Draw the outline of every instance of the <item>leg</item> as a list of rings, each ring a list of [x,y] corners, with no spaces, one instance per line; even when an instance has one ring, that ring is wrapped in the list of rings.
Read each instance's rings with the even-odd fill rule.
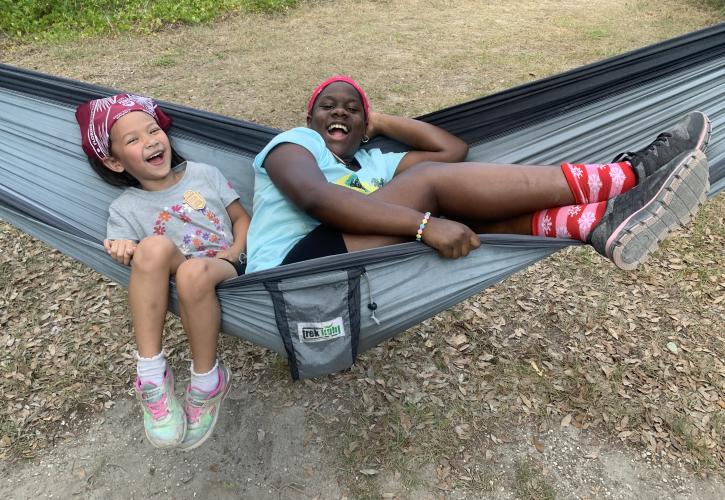
[[[216,285],[226,279],[237,276],[236,270],[230,263],[221,259],[205,258],[197,258],[184,261],[178,268],[176,274],[176,281],[180,303],[182,323],[189,339],[195,371],[199,373],[208,372],[214,365],[216,358],[218,336],[221,318],[220,305],[215,291]]]
[[[449,164],[425,163],[408,170],[372,195],[390,202],[408,205],[417,204],[416,208],[424,209],[457,220],[463,219],[483,222],[504,220],[545,208],[573,204],[575,200],[560,166],[528,166],[473,163]],[[429,203],[429,208],[420,205]]]
[[[172,241],[163,236],[152,236],[141,241],[135,251],[131,266],[131,274],[129,282],[129,302],[139,355],[144,358],[150,358],[161,352],[161,337],[168,304],[168,294],[169,278],[183,261],[184,257]]]
[[[169,278],[185,258],[171,240],[163,236],[152,236],[141,241],[135,250],[129,284],[129,300],[140,359],[138,364],[135,391],[144,411],[144,429],[149,442],[155,446],[163,448],[177,446],[182,440],[187,426],[183,411],[174,395],[174,379],[172,371],[167,365],[161,349],[161,339],[164,320],[167,311]]]
[[[440,164],[422,164],[410,169],[373,194],[383,200],[465,222],[477,232],[532,234],[532,216],[548,209],[589,202],[587,210],[575,225],[584,241],[592,243],[597,251],[613,259],[618,266],[627,269],[636,267],[656,245],[656,241],[643,243],[644,237],[621,236],[626,233],[653,223],[626,218],[626,215],[646,217],[643,207],[649,207],[656,197],[669,211],[670,196],[658,194],[663,185],[670,191],[684,189],[669,173],[676,170],[677,175],[694,172],[706,171],[706,158],[693,157],[692,165],[681,157],[689,151],[705,151],[710,133],[710,122],[704,114],[695,111],[678,121],[672,129],[658,136],[656,140],[641,151],[621,155],[613,161],[626,161],[633,172],[637,186],[637,190],[616,192],[615,182],[622,182],[620,171],[610,179],[614,188],[609,191],[599,189],[604,185],[597,182],[595,165],[588,165],[587,176],[595,175],[591,184],[579,179],[579,187],[592,192],[578,192],[579,201],[573,196],[576,180],[567,178],[559,167],[508,166],[470,163],[450,165]],[[351,235],[343,236],[349,252],[407,241],[403,238]],[[681,222],[695,214],[699,202],[688,199],[675,215]],[[612,231],[602,229],[614,223],[600,224],[600,217],[618,221]],[[671,224],[662,224],[657,239],[661,239],[671,228]],[[694,180],[691,189],[698,194],[702,187]],[[561,230],[562,237],[576,237],[572,232]],[[608,234],[606,245],[600,241],[599,233]],[[565,215],[570,216],[586,205],[580,205]],[[658,212],[652,220],[660,220],[664,216]],[[598,203],[606,206],[596,208],[596,214],[590,213]],[[572,168],[568,174],[578,177]],[[629,253],[627,259],[617,257]],[[595,198],[582,201],[593,194]]]
[[[522,234],[530,234],[530,214],[541,209],[574,203],[574,198],[560,166],[527,166],[472,163],[450,164],[426,163],[411,168],[371,195],[382,200],[414,208],[423,212],[430,211],[435,215],[443,215],[452,219],[467,222],[476,232],[498,232]],[[409,241],[410,239],[394,237],[344,234],[344,239],[349,252]]]
[[[467,224],[472,230],[478,234],[513,234],[532,235],[532,214],[527,214],[501,221],[486,223],[471,223]]]

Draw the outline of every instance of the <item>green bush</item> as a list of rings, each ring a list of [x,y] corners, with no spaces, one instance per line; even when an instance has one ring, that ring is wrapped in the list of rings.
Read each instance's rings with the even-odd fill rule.
[[[112,33],[129,32],[148,33],[170,25],[202,23],[212,21],[224,14],[241,11],[279,11],[296,5],[298,0],[112,0],[0,0],[0,33],[17,40],[37,39],[42,40],[53,40]]]

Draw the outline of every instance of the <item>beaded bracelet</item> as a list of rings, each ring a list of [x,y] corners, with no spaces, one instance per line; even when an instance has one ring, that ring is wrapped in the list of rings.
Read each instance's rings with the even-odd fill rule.
[[[423,232],[431,216],[431,212],[426,212],[424,215],[422,220],[417,231],[416,237],[416,241],[420,242],[422,239]]]

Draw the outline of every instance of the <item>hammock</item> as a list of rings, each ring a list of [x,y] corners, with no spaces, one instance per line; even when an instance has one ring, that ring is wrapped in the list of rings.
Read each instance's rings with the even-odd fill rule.
[[[349,367],[360,353],[568,245],[580,242],[512,235],[480,235],[482,246],[464,259],[444,260],[426,245],[410,243],[292,264],[239,277],[219,285],[223,330],[287,356],[293,378],[317,376]],[[713,129],[709,150],[711,196],[725,188],[725,141],[721,132],[725,119],[725,24],[722,24],[421,117],[465,139],[471,146],[468,160],[513,163],[552,164],[562,159],[597,162],[609,161],[617,152],[642,147],[685,112],[701,109],[711,117]],[[118,91],[0,64],[0,218],[122,284],[127,284],[129,268],[113,263],[102,248],[108,205],[121,191],[102,182],[88,166],[73,113],[76,104]],[[241,201],[250,212],[253,186],[252,158],[278,131],[266,127],[162,101],[158,103],[174,120],[171,135],[175,147],[184,157],[219,167],[240,193]],[[375,140],[371,146],[390,150],[402,147],[388,140]],[[172,285],[170,308],[177,312],[176,294]]]

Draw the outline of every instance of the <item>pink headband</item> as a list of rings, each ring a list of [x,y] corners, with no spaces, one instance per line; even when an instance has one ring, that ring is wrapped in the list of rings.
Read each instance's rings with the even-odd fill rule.
[[[150,115],[159,125],[163,130],[167,130],[171,125],[171,118],[158,108],[151,98],[130,94],[120,94],[109,97],[89,101],[78,106],[75,115],[81,130],[82,149],[91,159],[96,158],[103,160],[109,156],[109,141],[110,131],[115,122],[128,113],[134,111],[142,111]]]
[[[358,83],[350,77],[342,75],[337,75],[329,78],[317,86],[313,92],[308,102],[307,109],[308,113],[311,113],[314,104],[320,93],[329,85],[336,82],[344,82],[350,84],[359,94],[362,100],[366,120],[369,115],[369,102],[367,96]]]

